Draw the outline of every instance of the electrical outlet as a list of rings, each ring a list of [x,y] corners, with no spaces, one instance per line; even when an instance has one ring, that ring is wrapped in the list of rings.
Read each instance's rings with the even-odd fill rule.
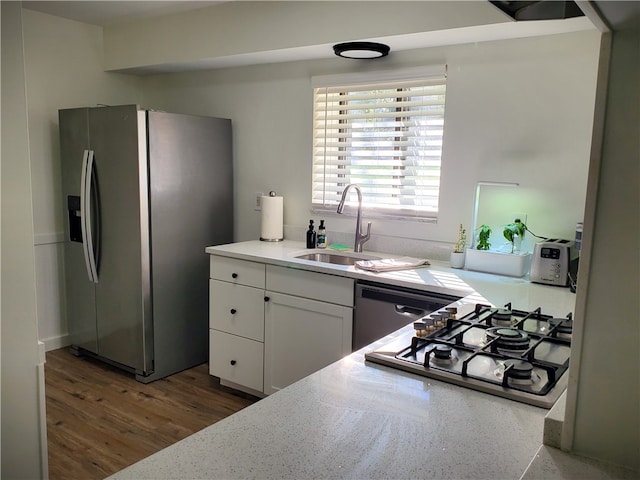
[[[261,192],[257,192],[255,193],[254,210],[257,211],[261,211],[262,207],[261,202],[261,198],[264,194]]]

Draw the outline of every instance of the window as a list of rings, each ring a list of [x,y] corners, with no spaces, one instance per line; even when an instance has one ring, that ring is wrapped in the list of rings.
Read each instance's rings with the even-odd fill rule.
[[[441,166],[446,82],[444,66],[438,75],[406,75],[411,78],[386,78],[373,82],[348,82],[351,77],[320,77],[320,81],[314,78],[314,128],[312,205],[315,210],[335,210],[345,186],[354,182],[360,186],[368,215],[421,219],[433,219],[437,218]],[[399,71],[394,77],[403,75]]]

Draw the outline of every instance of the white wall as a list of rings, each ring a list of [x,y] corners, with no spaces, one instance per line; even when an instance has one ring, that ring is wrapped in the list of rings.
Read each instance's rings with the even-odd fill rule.
[[[640,256],[639,252],[640,222],[640,199],[638,186],[640,177],[640,148],[638,133],[640,118],[640,8],[635,4],[636,14],[628,24],[614,31],[608,88],[606,92],[606,111],[604,135],[598,182],[591,185],[591,198],[595,197],[594,210],[589,213],[585,248],[590,252],[590,272],[586,289],[580,292],[576,313],[585,312],[580,327],[582,334],[573,342],[580,355],[571,371],[567,400],[567,425],[572,442],[568,447],[578,453],[640,470],[640,378],[638,368],[640,364]],[[629,10],[626,6],[613,12]]]
[[[103,69],[102,28],[25,9],[24,14],[25,67],[29,105],[29,124],[32,171],[34,187],[34,227],[36,236],[62,232],[64,228],[58,132],[58,109],[105,104],[138,103],[140,78],[127,75],[105,73]]]
[[[141,78],[131,76],[103,72],[102,28],[25,9],[23,15],[26,83],[28,98],[29,145],[33,188],[33,218],[36,270],[36,287],[38,295],[38,334],[48,351],[68,344],[64,299],[64,278],[62,248],[65,224],[60,165],[58,129],[58,109],[107,104],[139,103]]]
[[[21,8],[19,2],[1,2],[2,112],[2,163],[1,210],[2,226],[1,283],[2,289],[1,322],[1,394],[1,478],[41,479],[46,470],[46,463],[42,463],[41,433],[46,434],[46,421],[41,416],[39,398],[42,393],[43,367],[39,354],[36,324],[35,277],[33,238],[33,221],[27,121],[27,100],[25,87]]]
[[[389,69],[441,63],[449,64],[442,179],[441,209],[438,224],[373,220],[374,239],[365,247],[372,250],[378,245],[401,250],[405,238],[453,243],[459,222],[471,227],[475,183],[480,180],[520,182],[520,186],[505,203],[503,215],[510,216],[513,210],[527,213],[529,225],[534,232],[549,236],[573,238],[576,222],[582,220],[584,205],[596,79],[599,34],[593,31],[561,35],[398,52],[367,65],[367,69]],[[330,237],[338,232],[353,232],[354,219],[336,215],[312,214],[310,198],[312,90],[310,80],[312,76],[339,73],[362,68],[362,63],[337,58],[192,73],[159,75],[145,79],[145,104],[155,108],[228,117],[233,120],[234,135],[236,204],[235,208],[236,240],[258,239],[261,217],[253,209],[254,192],[276,191],[285,197],[285,223],[300,241],[309,218],[326,218]],[[495,220],[482,218],[483,224]]]

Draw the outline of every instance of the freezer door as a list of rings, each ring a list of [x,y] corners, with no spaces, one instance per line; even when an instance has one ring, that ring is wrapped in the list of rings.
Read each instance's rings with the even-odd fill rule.
[[[99,206],[99,243],[97,259],[97,282],[95,286],[95,305],[97,321],[97,343],[99,356],[129,368],[142,375],[149,373],[153,367],[153,323],[151,303],[149,227],[148,204],[148,174],[146,128],[146,112],[134,105],[89,109],[90,146],[93,151],[94,170],[97,181],[96,194]]]
[[[86,267],[84,239],[81,232],[82,212],[80,206],[82,191],[81,178],[83,162],[87,157],[89,146],[88,108],[59,110],[60,145],[63,197],[66,224],[65,229],[64,263],[67,326],[72,344],[95,354],[98,354],[95,302],[95,285],[89,278]]]

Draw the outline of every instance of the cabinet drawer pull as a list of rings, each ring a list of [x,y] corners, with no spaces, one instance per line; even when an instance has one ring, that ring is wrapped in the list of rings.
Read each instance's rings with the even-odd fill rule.
[[[232,308],[231,310],[230,308],[230,313],[233,315],[235,315],[237,311],[236,309]]]
[[[266,302],[270,301],[270,297],[266,296],[264,298],[265,303]]]
[[[234,366],[236,364],[236,360],[231,360],[230,363],[230,365]]]
[[[232,273],[232,275],[231,275],[233,279],[234,279],[238,278],[238,274],[236,273]]]

